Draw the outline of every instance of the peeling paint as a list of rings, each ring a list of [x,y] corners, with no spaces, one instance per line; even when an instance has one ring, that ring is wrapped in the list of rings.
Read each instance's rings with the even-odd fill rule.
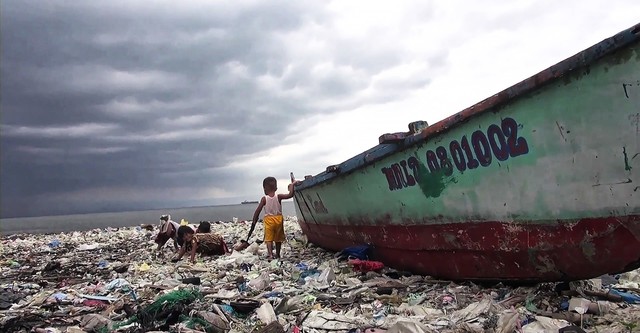
[[[449,233],[446,233],[442,235],[446,242],[450,244],[451,245],[458,245],[457,237]]]
[[[623,147],[623,153],[624,157],[625,169],[626,171],[630,171],[632,168],[629,164],[628,157],[626,151],[626,147]]]
[[[596,253],[596,249],[594,244],[593,244],[591,235],[587,233],[584,238],[582,242],[581,241],[580,246],[584,255],[588,260],[592,261]]]
[[[540,272],[543,273],[555,271],[557,270],[556,266],[553,260],[548,256],[537,256],[537,265],[535,265],[536,269]]]
[[[640,113],[636,112],[638,113],[633,114],[628,117],[631,122],[631,124],[635,126],[636,134],[636,136],[640,135]]]

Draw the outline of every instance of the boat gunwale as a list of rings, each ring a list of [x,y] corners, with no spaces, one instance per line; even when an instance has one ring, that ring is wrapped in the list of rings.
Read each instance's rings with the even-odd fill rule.
[[[381,143],[336,165],[333,171],[324,171],[310,178],[304,180],[295,186],[297,191],[316,186],[370,165],[384,158],[425,142],[430,138],[446,132],[463,124],[474,117],[484,114],[520,98],[529,93],[558,80],[564,76],[586,67],[606,56],[640,39],[640,23],[637,24],[599,42],[537,73],[463,110],[437,122],[418,133],[408,137],[399,143]]]

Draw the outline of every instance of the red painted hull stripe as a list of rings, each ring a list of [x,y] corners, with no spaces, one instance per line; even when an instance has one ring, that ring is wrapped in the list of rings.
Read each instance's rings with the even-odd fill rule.
[[[640,267],[640,215],[621,217],[588,218],[571,221],[549,221],[533,224],[492,221],[465,223],[427,225],[347,226],[298,222],[311,242],[326,249],[337,251],[349,246],[366,243],[374,245],[374,259],[379,260],[392,267],[420,274],[449,279],[554,281],[592,278],[607,273],[615,273]]]

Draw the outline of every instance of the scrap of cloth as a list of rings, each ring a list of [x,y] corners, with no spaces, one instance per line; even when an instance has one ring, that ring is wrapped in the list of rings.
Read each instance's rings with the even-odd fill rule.
[[[200,234],[195,234],[192,241],[192,244],[198,244],[196,251],[201,254],[206,255],[220,255],[224,254],[228,252],[228,248],[225,242],[223,237],[217,234],[213,233],[204,233]]]

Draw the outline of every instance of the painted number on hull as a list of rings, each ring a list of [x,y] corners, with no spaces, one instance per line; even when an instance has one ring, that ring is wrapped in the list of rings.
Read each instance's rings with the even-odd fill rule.
[[[494,160],[501,161],[527,154],[529,150],[528,144],[525,138],[518,135],[518,123],[512,118],[503,118],[500,125],[494,124],[490,125],[486,131],[477,130],[468,137],[464,136],[459,140],[453,140],[447,145],[439,146],[433,150],[426,150],[426,165],[430,173],[436,173],[440,172],[446,176],[451,176],[455,169],[461,172],[491,165]],[[396,190],[416,185],[419,180],[419,171],[420,161],[414,156],[387,167],[383,167],[381,171],[386,177],[390,190]]]

